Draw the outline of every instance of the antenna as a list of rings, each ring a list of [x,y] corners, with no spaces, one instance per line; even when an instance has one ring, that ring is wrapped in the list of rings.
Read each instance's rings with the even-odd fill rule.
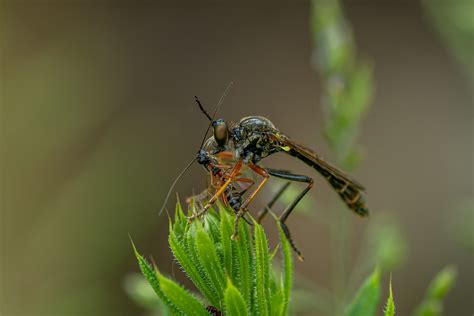
[[[166,206],[166,205],[173,190],[178,181],[191,166],[196,161],[197,157],[194,157],[181,172],[176,178],[170,187],[170,188],[165,198],[165,200],[159,212],[160,216],[161,215]],[[167,210],[168,218],[169,216],[168,212]]]
[[[202,106],[198,98],[196,96],[195,99],[203,113],[209,118],[210,122],[202,140],[200,147],[201,150],[203,145],[206,139],[207,134],[215,118],[217,112],[221,105],[222,105],[223,101],[233,84],[232,80],[227,86],[220,98],[217,105],[216,106],[212,117],[209,116]]]
[[[197,103],[200,109],[205,116],[212,122],[213,119],[211,117],[203,107],[200,101],[197,96],[194,96],[195,100]]]
[[[231,81],[227,86],[220,98],[216,106],[212,117],[207,113],[197,97],[195,95],[195,99],[200,109],[203,113],[210,121],[210,122],[202,140],[199,150],[201,150],[203,146],[206,139],[207,134],[213,122],[217,112],[221,105],[230,88],[234,84]],[[166,205],[173,190],[179,180],[192,165],[197,159],[197,156],[190,161],[187,165],[176,178],[171,185],[169,190],[165,198],[165,200],[159,212],[160,216],[161,215],[166,206]],[[170,216],[167,209],[168,218]]]

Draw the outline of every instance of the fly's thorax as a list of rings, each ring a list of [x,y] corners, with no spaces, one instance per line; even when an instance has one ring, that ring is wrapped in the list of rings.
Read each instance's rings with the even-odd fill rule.
[[[268,119],[264,117],[260,116],[249,116],[241,119],[238,125],[246,129],[254,131],[259,130],[261,131],[276,130],[276,128],[272,122]]]
[[[246,162],[257,162],[263,158],[277,151],[274,144],[275,135],[280,133],[275,127],[271,121],[264,117],[258,116],[249,116],[240,120],[240,122],[231,129],[231,138],[235,148],[236,157],[242,158]]]

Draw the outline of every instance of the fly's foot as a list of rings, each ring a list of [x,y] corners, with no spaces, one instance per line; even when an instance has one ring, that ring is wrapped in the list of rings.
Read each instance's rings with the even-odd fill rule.
[[[201,217],[207,212],[210,207],[210,204],[207,204],[202,210],[197,213],[195,213],[191,216],[186,219],[188,219],[188,223],[191,224],[196,218],[200,218]]]

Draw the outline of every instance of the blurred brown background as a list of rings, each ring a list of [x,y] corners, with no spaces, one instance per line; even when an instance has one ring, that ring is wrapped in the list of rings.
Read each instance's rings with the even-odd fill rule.
[[[251,113],[268,116],[283,132],[316,149],[330,160],[331,155],[321,135],[321,77],[310,67],[311,45],[308,2],[182,2],[2,1],[0,10],[1,82],[1,180],[0,315],[140,315],[140,309],[126,296],[122,286],[124,275],[137,269],[128,238],[130,232],[143,254],[152,254],[164,271],[171,272],[171,259],[167,243],[167,222],[156,213],[172,180],[195,152],[207,123],[195,106],[193,96],[198,94],[209,108],[214,105],[228,81],[235,83],[220,112],[224,118],[236,120]],[[459,268],[459,280],[445,303],[445,315],[467,315],[473,312],[474,275],[472,253],[456,242],[450,224],[457,208],[473,196],[473,126],[472,81],[433,28],[421,4],[416,1],[344,1],[344,10],[354,29],[359,54],[374,63],[376,96],[360,133],[366,156],[355,176],[368,187],[369,202],[375,217],[384,213],[399,222],[410,250],[405,264],[392,275],[398,314],[405,315],[420,301],[431,278],[442,267],[451,262]],[[319,284],[328,284],[330,243],[324,226],[316,228],[302,216],[294,216],[289,223],[307,259],[296,266],[298,273]],[[196,166],[176,188],[183,197],[205,187],[204,172]],[[324,215],[324,206],[338,201],[321,178],[316,176],[318,189],[311,193],[319,212]],[[286,165],[299,172],[312,173],[307,167],[287,157],[271,157],[266,165]],[[356,240],[368,224],[354,217]],[[260,205],[268,199],[268,191],[259,200]]]

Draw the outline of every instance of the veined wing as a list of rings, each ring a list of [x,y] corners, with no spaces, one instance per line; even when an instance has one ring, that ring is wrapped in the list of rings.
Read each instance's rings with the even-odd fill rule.
[[[368,214],[368,211],[365,207],[365,203],[363,195],[364,187],[358,182],[336,167],[327,162],[313,151],[301,145],[296,143],[286,136],[281,134],[276,137],[281,142],[283,150],[289,154],[296,157],[315,169],[328,180],[331,185],[337,192],[349,208],[353,209],[358,215],[364,216]]]

